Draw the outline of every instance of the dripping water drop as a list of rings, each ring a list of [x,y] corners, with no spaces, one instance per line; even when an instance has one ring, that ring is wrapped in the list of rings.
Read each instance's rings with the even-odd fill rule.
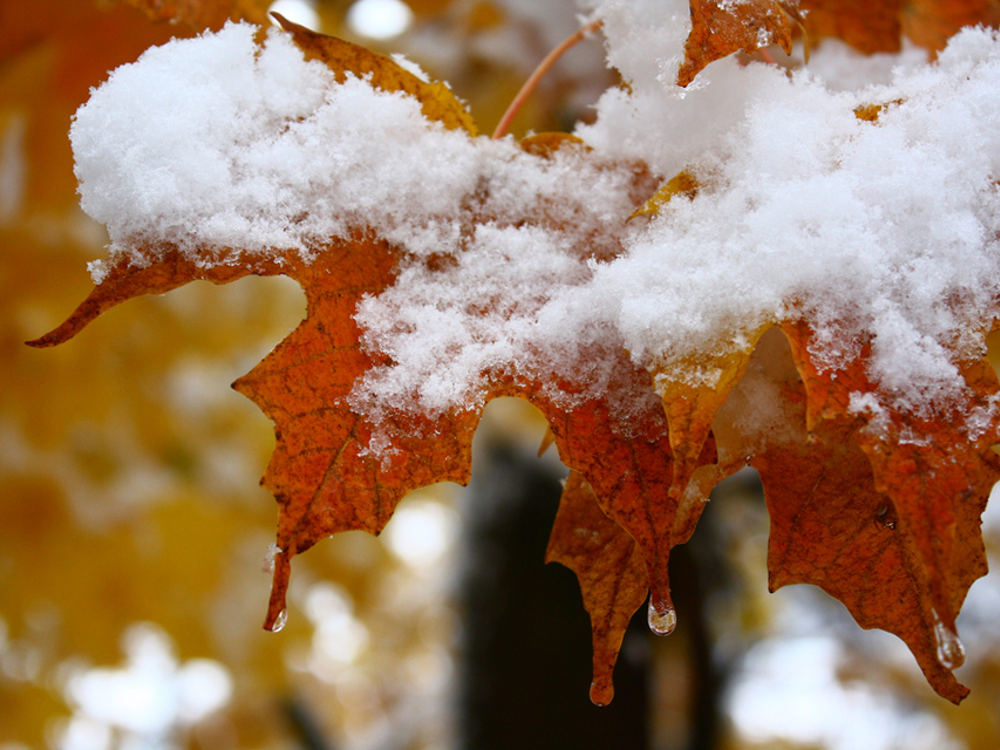
[[[276,633],[281,631],[286,625],[288,615],[287,613],[287,609],[282,609],[278,614],[272,624],[267,629],[271,632]]]
[[[936,642],[936,653],[937,659],[942,666],[950,670],[956,669],[964,663],[965,657],[965,649],[956,633],[935,617],[934,631]]]
[[[675,629],[677,621],[675,610],[671,607],[662,605],[656,606],[651,600],[648,607],[648,624],[651,631],[657,635],[669,635]]]

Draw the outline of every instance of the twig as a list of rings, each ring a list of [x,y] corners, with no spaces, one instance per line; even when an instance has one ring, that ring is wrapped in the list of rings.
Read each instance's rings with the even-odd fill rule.
[[[550,52],[541,62],[525,82],[508,107],[493,133],[492,138],[498,139],[504,136],[512,121],[519,111],[525,101],[532,93],[541,79],[562,55],[569,49],[591,33],[597,31],[602,25],[603,21],[599,19],[584,26],[568,37]]]

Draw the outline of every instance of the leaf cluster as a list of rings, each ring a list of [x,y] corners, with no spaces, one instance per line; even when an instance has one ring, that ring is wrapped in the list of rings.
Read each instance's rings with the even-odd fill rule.
[[[108,308],[141,295],[162,293],[200,279],[222,285],[250,275],[291,277],[306,291],[308,318],[233,387],[256,403],[274,422],[277,445],[262,481],[280,505],[274,577],[265,628],[281,627],[292,559],[332,533],[360,529],[378,534],[407,492],[439,481],[469,481],[472,437],[486,400],[504,395],[525,398],[545,415],[560,458],[570,469],[547,555],[576,571],[593,627],[595,703],[606,704],[613,696],[611,677],[625,626],[648,596],[650,628],[666,635],[676,623],[667,570],[670,551],[690,539],[714,484],[748,464],[760,473],[771,521],[768,557],[770,590],[792,583],[814,583],[844,603],[861,626],[883,628],[905,640],[934,690],[956,704],[968,693],[951,672],[964,661],[954,622],[971,583],[987,571],[979,520],[1000,467],[992,446],[1000,440],[996,375],[987,360],[985,342],[998,310],[984,311],[978,349],[956,348],[953,361],[964,385],[959,396],[939,408],[919,412],[880,398],[881,384],[872,376],[872,339],[854,341],[855,356],[835,369],[821,356],[818,325],[807,312],[745,322],[735,345],[702,348],[679,367],[665,357],[639,365],[614,337],[576,349],[574,366],[546,361],[543,354],[528,368],[498,365],[481,374],[482,391],[444,410],[367,409],[355,396],[356,384],[375,369],[393,366],[391,354],[372,347],[356,317],[360,304],[392,289],[406,269],[420,263],[426,273],[446,272],[458,259],[414,256],[373,226],[356,225],[306,254],[286,247],[262,250],[200,245],[193,249],[149,236],[132,237],[131,254],[113,256],[95,289],[64,324],[30,344],[47,347],[68,340]],[[677,83],[686,86],[711,60],[775,44],[790,53],[796,34],[813,41],[833,35],[866,52],[897,50],[904,36],[934,50],[965,23],[997,21],[997,7],[989,2],[856,3],[815,0],[749,0],[739,3],[691,0],[692,25]],[[325,63],[340,85],[351,76],[416,101],[429,126],[482,139],[465,107],[446,85],[425,81],[396,62],[349,43],[313,32],[279,17],[282,28],[307,57]],[[591,168],[613,172],[630,185],[630,209],[578,251],[583,258],[614,259],[630,223],[659,216],[675,201],[691,200],[701,189],[697,174],[653,175],[645,164],[606,164],[588,146],[568,135],[545,134],[524,139],[520,148],[539,165],[570,152]],[[511,224],[566,228],[579,222],[571,208],[542,199]],[[470,226],[499,221],[488,213],[489,196],[470,194],[461,209]],[[519,300],[469,299],[484,317],[517,308]],[[855,117],[876,128],[885,102],[856,110]],[[608,376],[605,393],[596,393],[587,378],[595,362]],[[767,412],[767,419],[748,422],[748,411]]]

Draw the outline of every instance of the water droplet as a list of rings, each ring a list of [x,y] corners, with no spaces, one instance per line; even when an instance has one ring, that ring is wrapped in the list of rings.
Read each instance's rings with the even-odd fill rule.
[[[648,607],[648,624],[651,631],[657,635],[669,635],[676,627],[677,619],[675,611],[672,607],[663,605],[655,606],[651,600]]]
[[[266,629],[274,633],[280,632],[286,625],[288,615],[287,613],[287,609],[282,609],[271,624]]]
[[[934,628],[937,650],[936,656],[940,664],[947,669],[952,670],[962,665],[965,659],[965,649],[956,633],[939,620],[935,614],[935,623]]]
[[[895,530],[896,526],[896,520],[895,511],[887,504],[881,504],[875,513],[875,521],[876,525],[889,530]]]

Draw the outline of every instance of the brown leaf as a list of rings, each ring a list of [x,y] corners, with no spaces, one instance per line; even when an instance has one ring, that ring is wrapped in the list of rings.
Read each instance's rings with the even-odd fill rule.
[[[650,626],[660,634],[672,631],[676,618],[670,596],[668,564],[671,548],[690,539],[712,484],[748,459],[761,472],[772,517],[771,588],[794,582],[814,582],[842,600],[863,627],[881,626],[905,639],[936,690],[955,702],[966,694],[950,672],[961,661],[954,620],[971,582],[986,570],[978,523],[989,489],[1000,474],[989,445],[1000,439],[1000,426],[989,421],[971,430],[959,414],[987,414],[997,381],[983,361],[960,362],[968,393],[953,413],[920,418],[891,407],[866,413],[853,408],[855,395],[881,394],[866,372],[870,349],[836,372],[819,367],[811,357],[812,330],[803,322],[789,322],[779,330],[765,335],[765,326],[745,330],[739,345],[707,350],[683,363],[685,372],[655,364],[651,373],[635,365],[620,343],[606,341],[578,355],[614,374],[608,393],[594,394],[582,367],[557,369],[545,363],[481,373],[489,397],[515,395],[528,399],[545,414],[562,459],[572,471],[548,553],[577,572],[594,629],[594,702],[610,701],[612,669],[625,625],[650,586]],[[276,447],[262,482],[279,501],[278,551],[266,627],[281,626],[291,558],[330,534],[353,528],[379,533],[406,491],[441,481],[465,482],[469,476],[470,444],[482,404],[436,416],[390,412],[377,422],[349,400],[355,384],[372,368],[390,363],[385,356],[363,349],[355,314],[360,299],[389,289],[406,259],[401,249],[358,227],[348,238],[332,239],[307,262],[296,252],[258,254],[208,246],[184,253],[170,247],[145,247],[148,263],[121,259],[66,323],[31,344],[41,347],[66,341],[109,307],[141,294],[161,293],[198,279],[224,283],[249,275],[289,275],[306,291],[308,318],[234,387],[257,403],[275,423]],[[323,60],[343,82],[348,73],[370,77],[374,86],[418,99],[428,120],[475,134],[468,112],[446,87],[425,83],[388,59],[278,19],[308,55]],[[785,45],[794,4],[757,0],[723,8],[714,3],[696,3],[701,14],[692,33],[705,34],[706,55],[761,42],[761,29]],[[785,394],[773,424],[754,432],[728,405],[747,396],[751,382],[768,383]],[[698,184],[683,171],[648,201],[649,189],[632,203],[655,213],[673,196],[696,192]],[[571,137],[544,135],[524,141],[524,150],[542,157],[579,142]],[[556,227],[569,216],[549,210],[548,195],[524,210],[524,222]],[[619,237],[612,232],[581,249],[585,257],[614,257]],[[861,119],[877,120],[878,107],[856,113]],[[461,210],[477,211],[472,198]]]
[[[915,43],[933,51],[942,50],[948,39],[964,26],[982,24],[995,27],[1000,26],[1000,2],[993,0],[746,0],[738,3],[724,3],[719,0],[690,0],[692,29],[685,43],[685,57],[678,73],[677,84],[686,87],[708,63],[740,50],[749,53],[777,43],[789,55],[794,32],[801,30],[807,44],[829,37],[838,38],[865,54],[900,51],[903,34]]]
[[[934,608],[925,591],[926,580],[919,578],[903,543],[897,512],[890,499],[877,491],[869,460],[852,438],[851,428],[826,421],[811,433],[804,446],[774,445],[751,462],[760,473],[771,518],[768,561],[770,591],[792,583],[813,583],[844,603],[861,627],[878,627],[896,634],[907,643],[932,686],[939,694],[957,703],[968,693],[938,656]]]
[[[128,4],[142,11],[153,21],[167,21],[171,23],[182,23],[197,31],[208,28],[219,29],[229,20],[243,20],[260,25],[267,25],[266,9],[270,4],[270,0],[123,0]]]
[[[250,274],[267,275],[284,274],[296,280],[306,292],[308,317],[294,332],[233,387],[256,402],[275,423],[277,445],[262,482],[274,495],[280,505],[274,579],[266,626],[271,629],[281,622],[291,558],[332,533],[356,528],[379,534],[399,501],[408,491],[440,481],[468,481],[471,439],[479,413],[463,412],[436,419],[410,419],[393,423],[392,444],[377,454],[368,448],[377,427],[353,410],[346,399],[357,377],[372,365],[372,358],[360,349],[358,329],[353,317],[358,300],[365,294],[377,293],[392,283],[397,259],[393,247],[361,234],[349,241],[334,241],[309,264],[293,252],[278,257],[244,254],[232,263],[199,264],[172,249],[161,253],[162,258],[140,267],[121,260],[65,323],[30,345],[47,347],[68,340],[106,309],[138,295],[164,292],[196,279],[226,283]]]
[[[439,82],[426,82],[404,69],[390,58],[371,52],[365,48],[340,39],[315,32],[292,22],[277,13],[271,13],[284,29],[291,33],[295,42],[305,54],[307,59],[320,59],[334,71],[338,82],[343,82],[348,71],[362,78],[370,75],[371,86],[389,92],[402,92],[419,100],[424,115],[429,120],[442,123],[447,129],[462,129],[474,136],[478,133],[473,117],[446,84]]]
[[[809,39],[818,40],[825,37],[837,37],[863,53],[896,52],[901,48],[901,40],[904,35],[918,45],[933,51],[943,49],[948,39],[964,26],[980,24],[996,27],[1000,22],[1000,4],[995,0],[882,0],[878,2],[867,2],[863,0],[801,0],[806,35]]]
[[[751,53],[762,47],[778,44],[787,53],[791,54],[793,29],[799,24],[797,0],[746,0],[736,3],[721,3],[716,0],[689,0],[692,28],[685,43],[684,60],[678,72],[677,84],[686,87],[707,64],[740,50]]]
[[[811,329],[802,322],[783,326],[804,385],[799,398],[808,433],[801,436],[798,446],[774,444],[753,460],[763,479],[774,526],[771,543],[772,587],[800,581],[816,582],[845,603],[862,627],[882,627],[905,640],[936,691],[956,703],[968,692],[950,674],[964,659],[955,632],[955,618],[971,583],[987,571],[979,524],[991,487],[1000,477],[1000,464],[989,446],[998,440],[997,424],[991,423],[972,433],[961,415],[986,414],[989,397],[997,392],[996,377],[985,361],[966,363],[962,368],[968,387],[968,401],[949,418],[918,418],[885,405],[877,414],[852,413],[851,395],[877,392],[866,373],[867,349],[843,370],[819,368],[810,357]]]
[[[333,240],[308,264],[292,251],[272,257],[206,247],[186,256],[170,248],[149,248],[146,264],[118,263],[66,323],[32,343],[39,347],[67,340],[107,308],[139,294],[160,293],[198,278],[223,283],[248,274],[287,274],[306,291],[309,317],[258,366],[234,385],[260,405],[275,423],[278,444],[263,481],[280,503],[277,557],[267,627],[280,623],[291,557],[328,535],[347,528],[380,532],[400,498],[411,489],[440,481],[466,482],[469,471],[469,445],[479,410],[458,411],[439,418],[393,415],[377,426],[350,406],[347,397],[358,378],[381,359],[359,348],[360,333],[352,317],[362,295],[379,293],[393,283],[400,258],[397,249],[360,231],[349,240]],[[635,538],[644,551],[653,588],[652,621],[662,633],[671,630],[675,617],[670,600],[667,567],[670,549],[690,536],[703,504],[701,500],[680,502],[667,497],[672,475],[666,419],[646,372],[634,365],[619,345],[586,356],[609,359],[619,378],[613,387],[636,398],[624,423],[607,398],[591,396],[562,400],[551,395],[554,389],[581,395],[588,392],[587,383],[573,383],[558,371],[523,379],[504,372],[493,376],[489,396],[520,395],[534,402],[549,419],[562,459],[588,480],[606,510]],[[373,73],[375,85],[408,87],[417,80],[391,63],[384,67],[372,54],[355,55],[352,46],[291,26],[297,41],[340,72]],[[442,103],[419,87],[415,95],[432,108]],[[576,142],[574,138],[545,141],[547,150]]]
[[[806,34],[810,41],[817,41],[825,37],[837,37],[865,54],[899,51],[901,45],[902,24],[900,16],[904,5],[904,0],[807,0],[801,0]]]
[[[335,242],[309,264],[297,263],[284,271],[306,290],[308,317],[256,367],[233,384],[236,389],[254,401],[275,423],[277,445],[262,481],[281,506],[278,529],[274,579],[266,627],[272,628],[283,610],[291,557],[323,538],[340,531],[361,529],[377,535],[388,521],[400,499],[411,490],[442,481],[468,482],[471,461],[471,440],[480,412],[460,411],[435,418],[397,416],[388,424],[376,425],[349,405],[348,396],[357,378],[373,365],[373,357],[359,348],[360,332],[353,318],[358,301],[366,294],[378,294],[393,282],[398,255],[391,246],[364,235],[351,242]],[[374,443],[389,443],[377,452],[370,447]]]
[[[918,45],[931,50],[943,49],[948,39],[964,26],[981,24],[995,28],[1000,26],[1000,2],[996,0],[908,0],[904,5],[902,12],[902,25],[904,34]]]
[[[611,399],[598,396],[585,397],[572,404],[548,396],[547,384],[556,384],[564,391],[586,393],[585,383],[574,383],[555,371],[545,378],[497,385],[493,395],[515,395],[525,398],[535,405],[548,419],[562,461],[588,482],[603,511],[636,541],[646,562],[651,594],[649,615],[651,628],[662,635],[672,631],[676,618],[670,594],[668,565],[670,550],[690,537],[704,507],[703,497],[671,498],[669,492],[673,476],[667,421],[646,371],[635,366],[621,347],[586,354],[592,360],[602,359],[613,362],[619,381],[611,386],[620,393],[634,394],[626,423],[616,412]],[[703,452],[710,463],[715,444],[710,441]]]
[[[601,511],[591,488],[578,472],[571,472],[565,484],[548,547],[546,561],[559,562],[574,571],[579,581],[584,605],[590,616],[593,635],[593,680],[590,690],[591,700],[598,705],[608,705],[614,696],[613,673],[624,634],[632,615],[646,598],[648,587],[645,561],[633,539]]]

